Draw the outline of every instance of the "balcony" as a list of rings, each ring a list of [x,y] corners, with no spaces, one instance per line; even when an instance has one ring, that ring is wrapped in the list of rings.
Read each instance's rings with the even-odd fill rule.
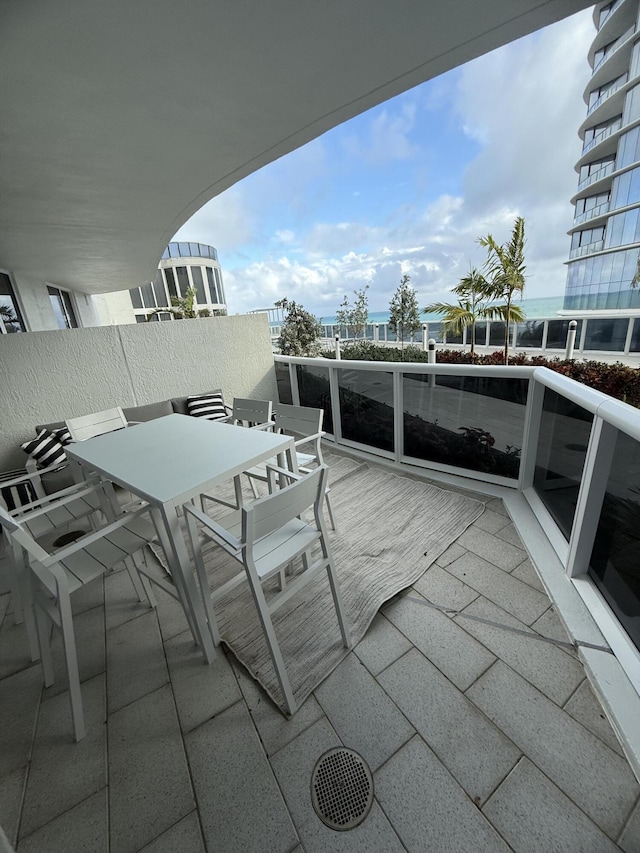
[[[604,240],[598,240],[587,244],[570,249],[569,259],[573,259],[581,257],[601,251],[604,247]]]
[[[578,191],[581,191],[595,183],[609,176],[615,169],[615,162],[612,161],[608,163],[600,169],[591,174],[578,184]]]
[[[126,572],[117,572],[86,591],[76,613],[89,735],[80,745],[71,742],[67,695],[58,686],[42,691],[39,667],[28,663],[19,629],[5,616],[1,634],[3,735],[2,824],[11,837],[19,833],[17,851],[123,850],[162,849],[183,851],[328,850],[338,837],[353,850],[464,849],[486,851],[526,849],[533,831],[542,849],[553,850],[561,838],[579,839],[584,849],[636,849],[638,838],[629,820],[640,791],[615,735],[589,685],[577,646],[570,641],[502,501],[487,493],[485,511],[412,587],[382,609],[363,640],[288,722],[230,654],[219,649],[213,666],[205,667],[195,653],[184,617],[170,597],[160,599],[157,612],[132,604]],[[341,836],[323,825],[311,807],[308,791],[314,764],[324,752],[339,745],[355,749],[367,762],[374,776],[375,802],[363,825]],[[598,767],[597,779],[584,772],[586,767]]]
[[[609,212],[609,201],[606,201],[578,215],[574,218],[573,225],[576,226]]]
[[[541,368],[485,368],[346,362],[275,357],[280,401],[324,405],[330,470],[351,459],[391,477],[409,476],[483,500],[486,509],[411,587],[384,606],[360,643],[288,722],[230,654],[220,650],[212,667],[204,666],[194,650],[184,618],[173,600],[160,596],[157,612],[132,602],[126,573],[118,572],[89,588],[77,604],[77,624],[89,735],[73,745],[64,683],[42,691],[39,667],[28,662],[21,628],[14,626],[7,596],[1,596],[0,691],[3,718],[0,823],[21,851],[130,850],[328,850],[339,841],[351,850],[526,850],[534,836],[540,849],[568,848],[637,850],[639,807],[637,728],[638,679],[629,642],[596,624],[585,601],[599,594],[585,573],[609,468],[614,467],[616,441],[640,439],[636,411]],[[363,825],[339,837],[315,816],[308,793],[312,769],[323,752],[340,745],[358,750],[374,772],[375,802]],[[249,324],[263,323],[267,348],[267,319],[256,316],[120,330],[136,389],[138,362],[127,347],[160,345],[165,356],[178,346],[184,364],[189,328],[205,375],[213,368],[206,342],[228,327],[231,341]],[[109,341],[117,333],[109,329],[83,330],[87,355],[77,367],[84,375],[97,341]],[[460,449],[461,428],[481,428],[485,438]],[[78,332],[46,337],[72,348],[83,344]],[[385,519],[391,535],[401,535],[407,512]],[[382,520],[362,514],[357,527],[376,530]],[[13,335],[3,352],[10,354],[29,342]],[[636,471],[633,454],[623,447],[625,469]],[[263,375],[266,360],[248,374],[250,382]],[[337,499],[347,477],[331,485]],[[350,537],[338,518],[338,537]]]

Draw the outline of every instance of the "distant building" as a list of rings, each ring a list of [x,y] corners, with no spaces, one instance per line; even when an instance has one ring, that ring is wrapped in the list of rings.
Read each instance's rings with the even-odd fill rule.
[[[582,154],[576,166],[579,175],[578,190],[572,201],[575,205],[567,279],[563,309],[571,311],[622,309],[640,309],[640,288],[630,287],[637,270],[640,247],[640,33],[638,29],[639,0],[614,0],[594,6],[594,22],[597,32],[587,58],[593,70],[584,97],[588,105],[586,118],[578,132],[584,141]]]
[[[227,314],[227,309],[221,270],[216,249],[209,245],[193,242],[170,242],[164,252],[154,281],[129,290],[133,306],[136,322],[146,322],[149,315],[154,311],[151,320],[172,320],[175,316],[169,310],[172,298],[185,298],[189,286],[196,289],[196,311],[208,311],[212,314]]]

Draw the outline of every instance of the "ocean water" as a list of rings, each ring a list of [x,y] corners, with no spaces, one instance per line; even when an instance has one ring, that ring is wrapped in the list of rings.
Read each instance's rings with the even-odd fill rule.
[[[519,300],[516,304],[521,307],[528,319],[537,319],[554,317],[563,305],[563,296],[547,297]],[[388,322],[389,316],[389,311],[380,311],[378,312],[369,312],[369,323],[384,323]],[[422,314],[420,319],[424,322],[437,321],[441,319],[441,315],[430,313],[432,314]],[[335,317],[329,316],[318,318],[322,324],[328,325],[336,323]]]

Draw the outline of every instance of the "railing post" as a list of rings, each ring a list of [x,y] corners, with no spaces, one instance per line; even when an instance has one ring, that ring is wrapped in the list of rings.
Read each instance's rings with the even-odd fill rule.
[[[374,343],[378,344],[379,342],[379,325],[380,324],[376,323],[373,325]]]
[[[427,351],[428,345],[428,340],[427,342],[428,334],[429,329],[428,324],[422,324],[422,345],[423,351]]]
[[[436,344],[435,339],[431,338],[428,342],[428,364],[436,364]],[[436,377],[435,373],[431,373],[429,377],[429,385],[431,388],[435,387],[436,381]],[[424,329],[423,334],[424,336]]]
[[[574,319],[569,322],[569,328],[568,332],[566,345],[565,360],[573,360],[574,356],[574,351],[577,323]]]
[[[340,343],[340,336],[338,333],[335,337],[335,356],[336,360],[340,360],[341,358]]]

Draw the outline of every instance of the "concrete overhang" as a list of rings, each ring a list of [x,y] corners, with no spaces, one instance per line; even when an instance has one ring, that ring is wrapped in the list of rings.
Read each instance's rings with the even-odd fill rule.
[[[0,92],[2,120],[0,170],[0,268],[91,294],[126,289],[152,278],[163,248],[185,221],[207,201],[254,171],[373,106],[488,51],[592,5],[584,0],[446,0],[314,0],[129,0],[32,2],[5,0],[0,7],[0,25],[3,36],[3,82]]]

